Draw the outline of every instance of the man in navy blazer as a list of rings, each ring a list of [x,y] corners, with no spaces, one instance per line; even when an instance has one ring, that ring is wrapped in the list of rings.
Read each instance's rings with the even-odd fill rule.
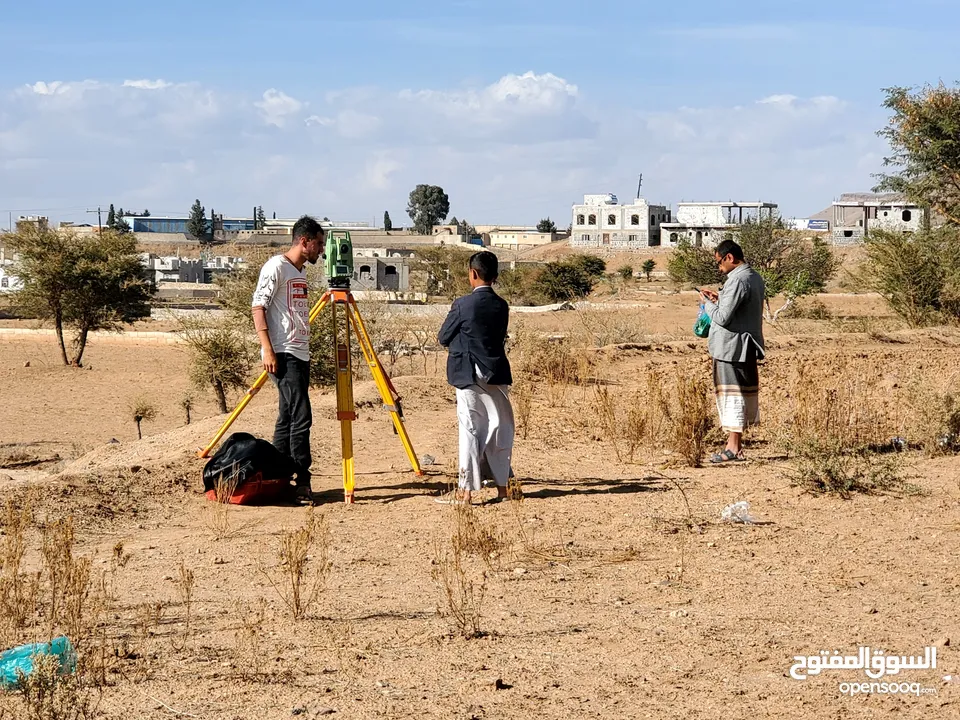
[[[439,498],[437,502],[470,504],[472,491],[478,491],[484,478],[494,479],[498,489],[498,501],[507,498],[507,483],[511,473],[511,458],[515,432],[513,412],[509,399],[509,387],[513,381],[505,346],[509,317],[509,305],[491,288],[498,275],[498,258],[488,250],[473,254],[469,261],[469,282],[473,289],[470,294],[456,299],[438,334],[438,343],[448,348],[447,381],[456,389],[459,432],[459,497],[456,491],[449,497]]]

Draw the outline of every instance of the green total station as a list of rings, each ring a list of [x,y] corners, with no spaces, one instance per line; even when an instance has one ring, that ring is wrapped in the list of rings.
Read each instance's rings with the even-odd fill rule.
[[[353,250],[350,232],[341,230],[332,230],[327,232],[326,237],[324,260],[324,269],[329,287],[348,287],[353,274]]]

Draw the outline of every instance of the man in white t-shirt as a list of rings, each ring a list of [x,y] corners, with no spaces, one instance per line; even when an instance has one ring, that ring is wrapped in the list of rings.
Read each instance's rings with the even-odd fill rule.
[[[263,367],[271,376],[279,391],[279,409],[273,442],[276,448],[293,459],[298,468],[296,480],[298,499],[312,500],[310,467],[312,462],[310,447],[310,431],[312,415],[308,391],[310,374],[308,285],[304,268],[307,262],[315,264],[323,251],[325,231],[315,219],[305,215],[298,220],[292,229],[292,245],[286,253],[272,257],[262,267],[252,301],[254,324],[260,341]]]

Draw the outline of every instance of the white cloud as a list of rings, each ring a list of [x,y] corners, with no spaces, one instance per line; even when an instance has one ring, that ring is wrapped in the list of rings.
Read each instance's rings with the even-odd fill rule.
[[[124,87],[128,87],[147,90],[158,90],[170,87],[173,84],[161,79],[154,80],[144,79],[138,80],[125,80],[123,84]]]
[[[56,81],[49,83],[40,81],[31,86],[30,86],[33,92],[39,95],[52,95],[64,91],[67,89],[61,81]]]
[[[260,109],[263,118],[266,123],[280,128],[284,127],[290,117],[298,114],[304,106],[303,103],[274,88],[271,88],[264,92],[260,102],[255,103],[256,107]]]
[[[789,214],[815,212],[840,192],[868,188],[884,151],[873,131],[884,123],[877,110],[863,110],[832,96],[802,98],[784,92],[738,105],[665,109],[641,112],[614,104],[603,107],[571,81],[549,73],[510,74],[475,87],[381,91],[371,88],[348,88],[299,99],[272,87],[260,97],[242,97],[196,83],[172,83],[162,80],[130,80],[120,83],[45,81],[0,93],[0,194],[10,209],[114,203],[127,207],[149,207],[154,213],[185,212],[194,198],[227,213],[243,213],[256,204],[281,216],[311,212],[332,217],[365,219],[386,209],[400,225],[410,188],[425,181],[443,186],[451,197],[453,214],[476,222],[533,222],[548,214],[564,226],[570,205],[586,193],[612,191],[629,198],[642,171],[646,197],[670,204],[687,199],[759,198],[779,202]]]

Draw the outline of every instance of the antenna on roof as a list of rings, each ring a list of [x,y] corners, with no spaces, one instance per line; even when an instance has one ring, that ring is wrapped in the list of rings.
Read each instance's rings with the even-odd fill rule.
[[[641,196],[642,179],[643,177],[642,172],[639,176],[637,195],[638,200]]]

